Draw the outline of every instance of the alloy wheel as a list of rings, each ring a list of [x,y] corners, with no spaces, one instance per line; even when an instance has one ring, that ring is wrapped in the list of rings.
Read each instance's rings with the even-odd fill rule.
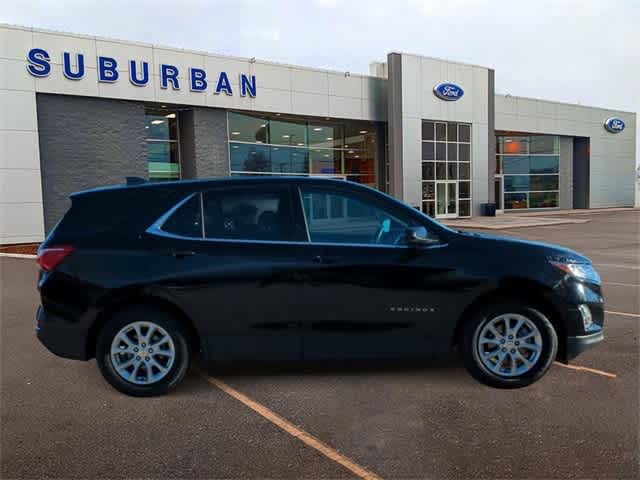
[[[138,321],[129,324],[122,328],[115,336],[111,344],[110,353],[111,362],[118,375],[127,381],[141,385],[147,385],[155,383],[163,379],[169,372],[175,360],[176,352],[173,340],[166,330],[153,322],[145,321]]]
[[[483,324],[477,337],[477,355],[484,368],[490,372],[505,377],[516,377],[527,373],[535,366],[541,356],[543,345],[542,335],[536,324],[524,315],[512,313],[507,313],[495,317]]]

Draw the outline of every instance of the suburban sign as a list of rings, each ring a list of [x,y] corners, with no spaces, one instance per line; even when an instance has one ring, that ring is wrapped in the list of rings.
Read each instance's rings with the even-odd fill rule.
[[[604,126],[606,130],[612,133],[619,133],[623,131],[625,127],[625,123],[622,119],[615,117],[610,117],[604,122]]]
[[[211,78],[203,68],[190,67],[188,71],[185,82],[188,83],[189,90],[195,92],[204,92],[209,89],[213,90],[214,95],[224,93],[230,96],[234,94],[233,87],[227,73],[223,71]],[[46,50],[39,48],[32,48],[27,55],[28,64],[26,69],[34,77],[47,77],[51,72],[52,67],[50,55]],[[80,53],[63,52],[62,66],[64,75],[68,80],[79,81],[85,76],[85,55]],[[97,73],[98,81],[104,83],[114,83],[120,80],[121,69],[117,60],[113,58],[104,56],[97,56]],[[137,87],[145,87],[149,84],[150,78],[149,62],[144,61],[128,60],[128,80]],[[160,88],[165,89],[180,90],[183,86],[178,67],[165,63],[158,65],[160,80]],[[244,97],[248,95],[252,97],[256,97],[256,75],[248,75],[240,73],[238,83],[240,96]]]
[[[456,101],[460,99],[464,94],[464,90],[459,86],[455,84],[451,83],[441,83],[436,85],[433,90],[435,95],[439,98],[446,101]]]

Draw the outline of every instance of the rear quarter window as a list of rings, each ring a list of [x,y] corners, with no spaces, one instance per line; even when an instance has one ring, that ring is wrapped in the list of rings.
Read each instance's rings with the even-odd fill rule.
[[[161,227],[161,230],[168,233],[184,237],[201,238],[203,233],[202,226],[202,217],[200,207],[200,194],[195,194],[181,204],[168,218]]]

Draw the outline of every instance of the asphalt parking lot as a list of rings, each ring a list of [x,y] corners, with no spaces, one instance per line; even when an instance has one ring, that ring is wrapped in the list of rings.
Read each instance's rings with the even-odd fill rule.
[[[421,365],[246,368],[240,371],[192,371],[186,382],[166,398],[134,399],[119,394],[104,382],[94,362],[75,362],[54,357],[35,339],[33,318],[38,302],[35,287],[36,267],[33,260],[0,258],[1,379],[1,477],[128,478],[368,478],[639,478],[639,449],[640,211],[589,214],[590,223],[515,229],[504,234],[562,244],[586,254],[594,261],[603,279],[607,305],[605,344],[577,358],[569,368],[556,364],[541,381],[525,389],[506,391],[487,388],[469,377],[455,353],[449,362]]]

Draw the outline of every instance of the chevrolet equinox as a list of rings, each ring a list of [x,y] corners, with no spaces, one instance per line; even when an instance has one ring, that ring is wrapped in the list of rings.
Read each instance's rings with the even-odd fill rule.
[[[163,394],[182,381],[196,353],[207,363],[255,360],[280,362],[313,359],[379,359],[443,357],[456,345],[471,376],[493,387],[510,388],[526,386],[542,377],[555,359],[566,362],[603,340],[603,300],[599,277],[588,257],[555,245],[453,230],[379,191],[342,180],[295,177],[233,178],[157,183],[136,182],[72,194],[71,207],[38,250],[40,306],[36,314],[38,339],[52,352],[62,357],[85,360],[95,357],[102,374],[113,387],[129,395],[148,396]]]

